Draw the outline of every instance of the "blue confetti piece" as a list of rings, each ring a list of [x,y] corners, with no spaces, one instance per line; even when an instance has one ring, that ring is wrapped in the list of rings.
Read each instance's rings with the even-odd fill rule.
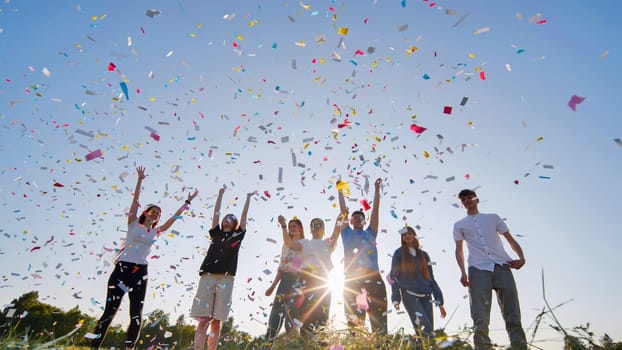
[[[127,84],[125,82],[121,82],[120,85],[122,91],[125,96],[126,100],[129,100],[129,98]]]
[[[401,3],[402,8],[406,8],[406,0],[402,0]]]
[[[396,213],[395,210],[392,209],[391,212],[391,216],[396,219],[398,218]]]
[[[421,77],[425,80],[429,80],[430,78],[431,77],[427,74],[425,74]]]

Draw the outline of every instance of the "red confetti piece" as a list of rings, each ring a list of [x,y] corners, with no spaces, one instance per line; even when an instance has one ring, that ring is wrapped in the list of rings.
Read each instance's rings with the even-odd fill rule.
[[[42,248],[40,246],[36,246],[34,247],[29,251],[32,252],[33,252]]]
[[[419,126],[415,124],[412,124],[410,127],[411,130],[416,133],[419,134],[423,133],[427,128]]]
[[[371,207],[366,199],[362,199],[360,202],[363,207],[364,211],[367,211],[371,209]]]
[[[446,114],[450,115],[452,112],[452,107],[450,106],[445,106],[443,110],[443,113]]]
[[[107,70],[111,72],[115,71],[116,67],[116,65],[112,62],[110,62],[107,68]]]
[[[479,76],[481,80],[486,80],[485,72],[484,71],[480,71]]]
[[[56,182],[52,185],[55,187],[64,187],[64,185],[58,182]]]
[[[517,185],[519,185],[519,180],[514,180],[514,184]]]
[[[153,132],[150,134],[151,138],[153,138],[155,141],[159,141],[160,140],[160,136],[157,134]]]
[[[264,190],[264,194],[267,198],[271,198],[271,197],[270,193],[266,190],[265,192]]]
[[[542,25],[547,23],[547,20],[545,19],[541,20],[540,20],[536,22],[536,25]]]
[[[357,49],[354,55],[355,56],[359,55],[363,56],[364,54],[364,52],[362,50],[358,49]]]

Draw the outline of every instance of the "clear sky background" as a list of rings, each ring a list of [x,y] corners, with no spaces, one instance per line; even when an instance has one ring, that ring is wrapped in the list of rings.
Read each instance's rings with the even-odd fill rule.
[[[586,324],[600,337],[604,332],[621,342],[622,285],[617,263],[622,237],[613,219],[620,213],[622,158],[622,123],[619,111],[622,16],[617,1],[468,1],[236,1],[105,1],[61,2],[4,0],[0,6],[0,276],[0,302],[4,306],[27,291],[38,290],[41,300],[66,309],[76,306],[99,318],[114,251],[125,237],[126,217],[136,179],[135,166],[144,165],[148,169],[140,202],[161,204],[165,216],[174,213],[190,189],[200,189],[189,213],[154,244],[150,258],[149,290],[144,312],[161,309],[170,313],[172,322],[189,310],[198,280],[198,268],[208,247],[213,203],[219,187],[226,185],[225,210],[239,215],[246,192],[258,191],[250,206],[248,232],[241,251],[231,313],[240,329],[255,335],[263,334],[271,300],[263,295],[274,275],[280,251],[279,214],[301,217],[307,229],[311,217],[322,217],[331,228],[337,214],[335,181],[345,179],[351,188],[350,209],[358,209],[362,199],[373,200],[373,180],[383,178],[378,245],[381,269],[388,274],[392,252],[399,246],[399,228],[406,224],[417,227],[424,249],[431,255],[451,320],[435,320],[451,334],[471,324],[466,289],[460,286],[452,235],[453,223],[465,215],[455,195],[464,187],[478,190],[481,211],[501,214],[525,251],[527,264],[516,273],[525,327],[530,328],[543,307],[542,272],[550,305],[569,302],[554,311],[565,328]],[[538,347],[559,349],[562,336],[550,329],[547,317],[535,337]],[[491,330],[499,344],[509,344],[497,306],[493,305]],[[331,311],[335,328],[344,328],[340,290],[336,287]],[[406,314],[390,313],[389,331],[412,330]],[[334,254],[336,286],[343,270],[341,243]],[[572,110],[568,104],[574,94],[586,99]],[[103,157],[87,161],[86,155],[99,149]],[[411,128],[412,123],[427,129],[418,135]],[[115,322],[128,322],[125,308]],[[119,83],[127,85],[127,99]]]

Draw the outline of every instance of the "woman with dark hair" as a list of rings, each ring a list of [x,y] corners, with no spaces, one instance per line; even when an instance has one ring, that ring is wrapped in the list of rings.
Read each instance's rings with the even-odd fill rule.
[[[138,176],[136,186],[128,215],[128,228],[126,238],[115,260],[115,267],[108,280],[106,301],[104,311],[95,328],[91,348],[98,349],[104,340],[106,333],[119,307],[124,295],[128,293],[130,304],[129,312],[130,318],[125,344],[127,349],[134,349],[139,338],[141,326],[142,314],[147,284],[148,263],[147,258],[153,243],[158,236],[169,229],[173,224],[189,206],[198,193],[198,190],[188,196],[183,205],[161,226],[157,227],[162,210],[156,205],[148,204],[139,217],[137,215],[142,181],[146,176],[144,167],[140,166],[136,168]]]
[[[219,225],[221,204],[225,188],[219,190],[215,205],[212,220],[212,228],[208,231],[211,242],[207,253],[201,265],[199,273],[200,278],[197,290],[190,313],[191,317],[195,318],[198,322],[195,332],[194,343],[194,349],[201,350],[205,348],[206,342],[209,350],[217,349],[222,323],[227,320],[230,309],[234,280],[236,274],[240,247],[246,233],[247,216],[251,197],[255,192],[248,193],[245,202],[240,219],[233,214],[226,214]],[[206,334],[209,327],[210,328],[209,339]]]
[[[396,250],[393,255],[390,276],[392,280],[392,294],[391,299],[396,310],[400,310],[400,302],[403,302],[414,328],[421,331],[424,336],[429,337],[434,330],[433,315],[433,303],[439,306],[442,319],[447,315],[443,303],[443,295],[434,277],[429,255],[421,249],[415,230],[408,226],[400,229],[401,239],[401,247]]]
[[[298,297],[300,294],[296,292],[298,273],[302,260],[299,252],[289,248],[285,243],[282,248],[279,266],[275,279],[265,293],[266,296],[270,296],[277,285],[278,286],[269,317],[266,338],[269,342],[276,337],[280,331],[281,328],[284,324],[287,335],[295,332],[298,326],[294,320],[299,320],[300,310],[301,305],[297,305]],[[300,219],[294,217],[289,221],[284,229],[292,240],[296,241],[304,239],[304,230],[303,225]],[[279,222],[281,227],[285,226],[285,218],[279,215]]]

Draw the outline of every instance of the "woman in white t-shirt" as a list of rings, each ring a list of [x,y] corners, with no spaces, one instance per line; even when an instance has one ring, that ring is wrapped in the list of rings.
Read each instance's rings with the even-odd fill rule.
[[[333,267],[330,255],[334,251],[338,238],[343,226],[347,224],[347,213],[338,216],[331,238],[323,239],[325,232],[324,221],[318,217],[311,220],[311,227],[312,239],[293,240],[286,233],[284,226],[284,218],[279,215],[279,222],[283,230],[284,245],[301,253],[302,262],[298,275],[298,279],[303,288],[304,294],[304,301],[301,309],[303,331],[312,333],[325,327],[329,317],[331,296],[328,283],[329,274]]]
[[[101,346],[107,331],[120,305],[123,296],[128,293],[130,304],[129,310],[130,318],[125,344],[127,349],[134,349],[139,338],[141,326],[143,308],[147,285],[148,263],[147,259],[154,241],[162,233],[168,230],[173,224],[189,206],[198,193],[198,190],[188,196],[183,205],[161,226],[157,226],[162,210],[156,205],[151,204],[146,206],[145,210],[137,218],[142,181],[146,176],[144,167],[140,166],[136,168],[138,176],[136,186],[128,215],[128,229],[126,239],[122,245],[115,262],[115,267],[108,280],[106,301],[104,311],[92,334],[91,348],[97,349]]]

